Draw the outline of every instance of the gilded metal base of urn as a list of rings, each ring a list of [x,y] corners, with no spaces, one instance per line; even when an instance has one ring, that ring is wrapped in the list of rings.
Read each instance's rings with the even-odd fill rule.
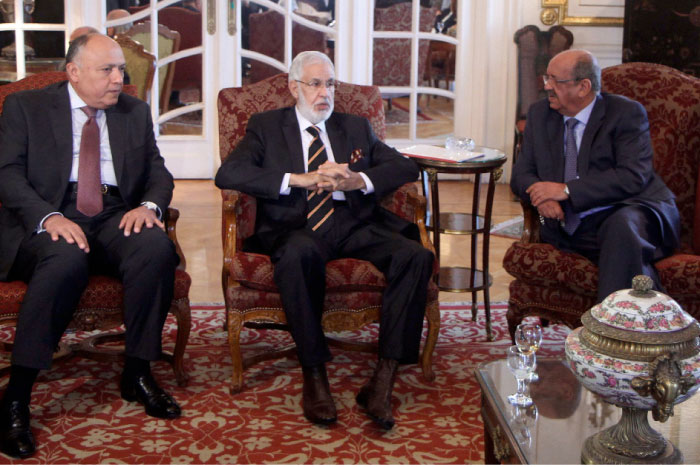
[[[683,464],[683,456],[680,450],[649,425],[646,410],[623,407],[622,417],[617,424],[586,439],[582,451],[581,458],[582,464]]]

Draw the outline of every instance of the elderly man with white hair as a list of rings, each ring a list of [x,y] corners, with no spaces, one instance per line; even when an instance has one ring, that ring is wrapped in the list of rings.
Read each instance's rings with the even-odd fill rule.
[[[274,280],[279,289],[292,336],[296,344],[304,378],[302,404],[305,417],[313,423],[329,424],[338,420],[324,365],[332,359],[321,326],[325,289],[325,264],[332,259],[351,257],[369,261],[382,271],[387,281],[380,318],[379,360],[371,380],[358,393],[357,402],[365,408],[369,417],[385,430],[393,427],[391,395],[399,363],[417,363],[429,279],[435,255],[420,244],[416,226],[379,207],[378,200],[402,185],[417,179],[418,169],[415,163],[378,139],[365,118],[332,111],[336,83],[333,65],[326,55],[319,52],[302,52],[292,62],[289,77],[289,88],[296,101],[295,106],[252,115],[245,136],[223,164],[216,176],[216,185],[223,189],[235,189],[256,196],[258,203],[255,235],[244,245],[248,250],[269,254],[274,265]]]

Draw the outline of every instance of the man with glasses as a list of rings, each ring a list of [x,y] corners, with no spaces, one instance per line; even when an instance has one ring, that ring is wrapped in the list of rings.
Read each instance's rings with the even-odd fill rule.
[[[390,429],[393,425],[391,394],[399,363],[417,363],[423,319],[434,254],[421,246],[416,227],[378,206],[378,200],[402,185],[417,179],[418,169],[414,162],[377,139],[366,118],[333,112],[335,84],[334,68],[328,57],[320,52],[302,52],[293,60],[289,75],[289,88],[296,101],[296,106],[253,115],[248,123],[246,134],[218,171],[215,182],[219,188],[240,190],[258,198],[255,235],[246,241],[245,249],[270,255],[274,266],[274,280],[280,292],[287,319],[303,371],[303,413],[312,423],[329,424],[336,421],[337,413],[330,391],[324,363],[332,360],[321,325],[325,288],[325,264],[332,259],[350,257],[370,261],[385,275],[387,283],[380,315],[379,360],[370,382],[360,390],[356,400],[383,429]]]
[[[680,221],[673,194],[653,170],[653,154],[646,111],[640,103],[624,97],[600,92],[600,69],[594,56],[585,50],[568,50],[556,55],[550,62],[543,80],[548,98],[533,104],[528,113],[522,152],[514,168],[511,185],[515,194],[528,201],[539,211],[541,225],[540,234],[542,240],[560,249],[582,254],[599,266],[598,302],[614,291],[630,287],[632,276],[645,273],[654,280],[656,290],[663,290],[653,263],[671,253],[679,245]]]

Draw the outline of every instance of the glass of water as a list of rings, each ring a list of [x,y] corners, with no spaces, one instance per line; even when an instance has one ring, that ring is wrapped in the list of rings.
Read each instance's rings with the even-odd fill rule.
[[[525,381],[529,374],[534,369],[536,358],[534,352],[526,353],[521,352],[517,346],[513,345],[508,348],[507,355],[507,364],[509,369],[516,379],[517,383],[517,392],[507,397],[509,402],[514,405],[525,407],[532,404],[532,400],[526,392],[526,385]]]
[[[446,138],[445,144],[445,148],[451,153],[461,155],[473,150],[476,146],[474,141],[472,138],[464,137],[460,137],[450,136]]]

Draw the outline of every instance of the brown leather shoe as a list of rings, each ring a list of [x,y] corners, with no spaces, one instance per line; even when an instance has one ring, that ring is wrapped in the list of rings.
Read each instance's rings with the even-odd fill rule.
[[[390,359],[380,359],[373,375],[369,383],[362,387],[356,398],[359,405],[366,409],[368,416],[383,429],[388,430],[394,426],[395,421],[392,415],[391,397],[397,371],[398,367],[398,361]]]
[[[304,416],[313,423],[328,425],[337,421],[337,414],[335,405],[331,395],[325,367],[325,364],[313,367],[302,367],[303,373],[303,394],[302,403]]]

